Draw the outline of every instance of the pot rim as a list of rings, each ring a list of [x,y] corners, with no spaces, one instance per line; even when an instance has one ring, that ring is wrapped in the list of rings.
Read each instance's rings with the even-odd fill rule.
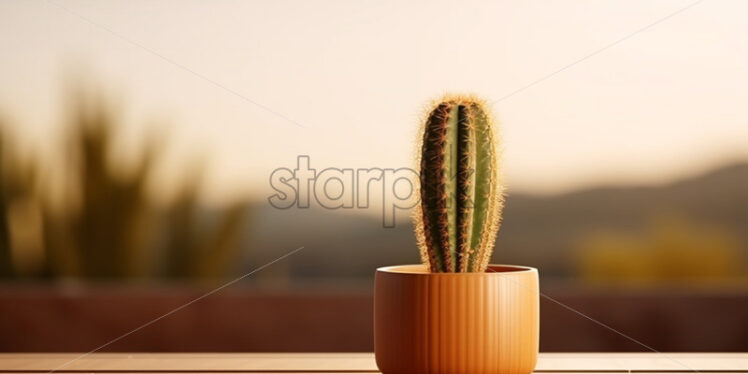
[[[425,276],[467,276],[471,275],[502,276],[532,272],[537,272],[536,268],[518,265],[498,264],[489,264],[487,269],[494,269],[493,271],[477,272],[447,272],[433,273],[428,270],[428,266],[424,264],[406,264],[404,265],[396,265],[380,267],[376,269],[377,273],[406,275]]]

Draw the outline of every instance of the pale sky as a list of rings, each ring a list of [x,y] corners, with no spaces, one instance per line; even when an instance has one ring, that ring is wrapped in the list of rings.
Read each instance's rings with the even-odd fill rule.
[[[196,2],[146,1],[110,2],[49,0],[0,2],[0,114],[10,121],[25,146],[42,155],[55,154],[51,142],[60,134],[65,80],[75,71],[105,88],[123,112],[122,155],[137,146],[137,139],[155,123],[165,123],[169,141],[159,178],[164,188],[198,156],[208,157],[207,198],[217,202],[252,191],[266,193],[271,169],[294,166],[298,155],[309,155],[313,167],[410,167],[418,121],[424,104],[445,92],[472,92],[493,102],[693,3],[689,1],[539,1],[463,2],[299,1]],[[591,185],[615,183],[658,183],[694,173],[729,160],[748,158],[748,2],[705,0],[531,87],[492,105],[503,137],[504,171],[510,190],[553,193]]]

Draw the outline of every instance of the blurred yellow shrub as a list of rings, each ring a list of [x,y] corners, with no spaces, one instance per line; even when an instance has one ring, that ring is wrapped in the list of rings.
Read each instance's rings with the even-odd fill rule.
[[[577,263],[580,276],[583,280],[602,282],[648,283],[676,281],[704,281],[722,278],[739,277],[742,270],[738,239],[729,232],[716,227],[698,224],[681,216],[671,215],[654,219],[645,232],[641,234],[634,234],[611,231],[594,233],[582,238],[579,242],[576,251]]]

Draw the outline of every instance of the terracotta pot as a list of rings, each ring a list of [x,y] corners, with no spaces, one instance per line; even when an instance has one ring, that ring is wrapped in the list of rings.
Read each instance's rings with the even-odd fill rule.
[[[374,320],[375,352],[377,365],[384,374],[434,374],[439,373],[452,374],[489,373],[512,374],[528,374],[532,372],[537,361],[539,326],[539,295],[537,270],[529,267],[501,265],[490,265],[486,273],[430,273],[425,265],[404,265],[378,268],[375,279]]]

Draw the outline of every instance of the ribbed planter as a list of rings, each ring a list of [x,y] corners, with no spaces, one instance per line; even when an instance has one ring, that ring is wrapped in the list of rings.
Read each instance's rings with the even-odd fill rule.
[[[500,265],[490,265],[486,273],[430,273],[425,265],[405,265],[379,268],[375,278],[374,319],[375,352],[377,365],[384,374],[470,374],[474,373],[529,374],[534,368],[537,360],[539,327],[539,294],[537,269],[527,267]]]

